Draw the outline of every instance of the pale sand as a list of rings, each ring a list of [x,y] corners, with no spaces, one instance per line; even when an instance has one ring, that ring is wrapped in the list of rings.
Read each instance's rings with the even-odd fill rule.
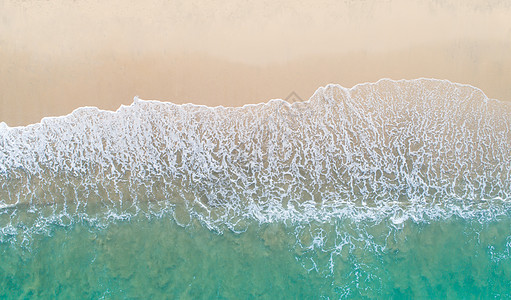
[[[117,109],[120,104],[130,104],[135,94],[144,99],[168,100],[177,103],[191,102],[199,104],[233,106],[267,101],[273,98],[286,98],[293,90],[305,100],[319,87],[333,82],[348,87],[361,82],[372,81],[385,77],[394,79],[430,77],[470,84],[480,88],[491,98],[511,101],[511,5],[509,1],[490,0],[440,1],[363,0],[338,2],[330,1],[263,2],[242,5],[235,2],[213,6],[204,1],[107,1],[18,1],[7,0],[0,3],[0,120],[12,126],[38,122],[42,117],[66,114],[81,106],[97,106],[104,109]]]

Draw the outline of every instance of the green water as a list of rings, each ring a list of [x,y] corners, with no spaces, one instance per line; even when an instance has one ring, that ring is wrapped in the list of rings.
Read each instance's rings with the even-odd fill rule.
[[[364,225],[346,220],[331,224],[279,224],[251,225],[246,232],[238,234],[227,231],[221,234],[210,231],[196,222],[185,228],[178,226],[168,217],[148,219],[142,218],[115,222],[105,229],[94,228],[86,224],[77,224],[67,227],[53,227],[50,235],[34,235],[31,242],[23,246],[18,243],[4,243],[0,246],[2,257],[0,265],[0,298],[12,299],[27,298],[50,299],[95,298],[116,299],[123,298],[238,299],[403,298],[467,298],[511,297],[511,218],[507,217],[491,222],[482,223],[472,220],[451,219],[418,224],[408,221],[400,228],[394,228],[385,222]]]

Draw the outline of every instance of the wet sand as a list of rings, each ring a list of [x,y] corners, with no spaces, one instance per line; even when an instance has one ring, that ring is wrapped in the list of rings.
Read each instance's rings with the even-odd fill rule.
[[[121,104],[130,104],[135,94],[144,99],[156,99],[182,103],[233,106],[267,101],[273,98],[285,98],[293,91],[305,100],[319,87],[333,82],[349,87],[361,82],[374,81],[384,77],[395,79],[429,77],[470,84],[480,88],[491,98],[511,101],[511,23],[511,5],[503,1],[447,1],[442,4],[432,1],[346,1],[342,3],[330,2],[273,2],[245,5],[230,3],[213,7],[205,2],[149,1],[142,4],[132,1],[112,2],[86,1],[8,1],[0,3],[0,108],[0,121],[12,126],[38,122],[42,117],[64,115],[81,106],[95,106],[105,109],[116,109]]]

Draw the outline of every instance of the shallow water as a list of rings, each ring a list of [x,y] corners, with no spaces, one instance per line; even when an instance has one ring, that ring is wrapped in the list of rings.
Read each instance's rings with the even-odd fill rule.
[[[279,224],[252,225],[242,234],[228,232],[217,234],[198,224],[183,229],[169,218],[162,218],[122,221],[103,229],[93,229],[87,224],[77,224],[67,228],[54,226],[51,236],[37,236],[29,249],[20,249],[7,244],[1,245],[2,261],[0,268],[1,298],[35,297],[40,298],[178,298],[265,299],[365,297],[392,298],[506,298],[511,296],[511,218],[507,216],[486,224],[456,219],[419,224],[408,222],[401,228],[391,229],[385,224],[357,224],[350,220],[338,221],[337,234],[330,231],[336,227],[332,223],[326,226],[306,224],[307,230],[323,238],[296,240],[295,235],[300,225],[290,226]]]
[[[44,119],[40,124],[13,128],[0,123],[0,283],[3,297],[71,298],[235,298],[468,298],[511,297],[511,110],[508,104],[489,99],[477,88],[439,80],[423,79],[408,81],[383,80],[346,89],[333,84],[319,90],[309,101],[291,104],[277,99],[265,104],[231,108],[182,105],[138,100],[114,113],[83,107],[65,117]]]

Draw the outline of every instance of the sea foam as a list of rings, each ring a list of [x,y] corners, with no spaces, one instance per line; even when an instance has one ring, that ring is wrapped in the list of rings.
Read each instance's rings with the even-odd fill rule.
[[[23,127],[11,127],[0,123],[0,226],[5,234],[36,229],[44,231],[48,224],[68,224],[82,219],[100,225],[118,219],[128,219],[135,215],[159,216],[172,215],[183,227],[196,219],[209,229],[243,231],[248,222],[326,222],[346,218],[375,221],[387,219],[397,227],[407,220],[418,222],[455,216],[488,220],[510,212],[511,186],[511,110],[508,104],[487,98],[480,89],[443,80],[425,79],[394,81],[386,79],[373,83],[362,84],[349,89],[334,84],[318,89],[308,101],[292,103],[280,100],[240,107],[211,107],[188,104],[180,105],[156,101],[135,100],[130,106],[121,106],[115,113],[91,107],[81,108],[64,117],[45,118],[39,123]]]

